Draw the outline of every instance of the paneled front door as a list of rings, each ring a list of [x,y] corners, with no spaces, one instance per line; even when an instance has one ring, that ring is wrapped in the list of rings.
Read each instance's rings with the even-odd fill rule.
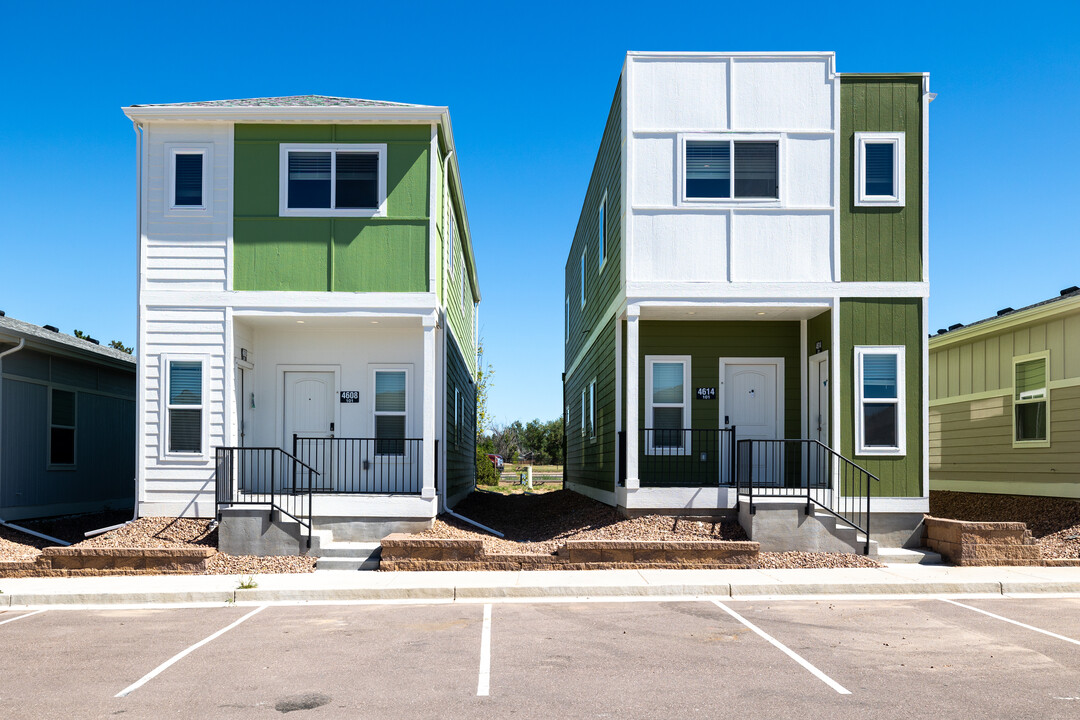
[[[724,382],[722,413],[722,427],[735,426],[737,439],[773,440],[782,438],[783,400],[780,384],[783,360],[754,360],[724,359],[721,363],[721,376]],[[758,446],[751,463],[754,485],[776,485],[782,482],[783,454],[780,443]],[[740,459],[740,464],[746,465],[746,460]]]
[[[292,452],[294,434],[300,438],[332,438],[334,434],[334,417],[335,377],[333,372],[291,372],[285,372],[284,435],[284,450]],[[301,460],[321,473],[320,477],[328,475],[322,466],[327,460],[322,452],[303,452]],[[298,486],[307,488],[307,476],[298,479]],[[319,488],[319,481],[315,480],[315,488]]]

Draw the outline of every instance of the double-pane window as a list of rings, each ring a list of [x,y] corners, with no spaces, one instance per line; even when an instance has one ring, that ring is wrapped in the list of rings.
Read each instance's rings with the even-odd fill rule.
[[[857,438],[856,454],[904,454],[904,393],[904,349],[899,347],[857,347],[856,352],[857,390],[856,428]]]
[[[76,404],[76,393],[71,391],[51,389],[49,461],[50,465],[71,466],[75,464],[76,419],[77,415]]]
[[[168,452],[202,454],[203,400],[203,366],[201,361],[184,361],[174,360],[168,362],[168,396],[167,400],[168,426]]]
[[[282,161],[281,214],[299,216],[371,216],[383,214],[385,198],[385,146],[358,145],[348,146],[293,145],[282,147]]]
[[[374,409],[375,421],[376,455],[404,455],[405,443],[407,396],[407,373],[403,370],[375,370],[375,405]]]
[[[1014,392],[1013,396],[1014,412],[1015,442],[1019,444],[1032,442],[1045,443],[1048,439],[1048,394],[1047,381],[1048,359],[1044,357],[1023,361],[1014,361]]]
[[[761,142],[757,141],[709,140],[705,141],[687,141],[685,151],[685,198],[693,199],[778,199],[778,143],[774,141]]]
[[[904,132],[856,132],[854,141],[855,206],[883,206],[903,207],[905,190]]]
[[[685,360],[658,360],[647,360],[648,384],[647,390],[648,420],[646,446],[649,453],[681,453],[687,450],[688,408],[687,378],[689,362]]]

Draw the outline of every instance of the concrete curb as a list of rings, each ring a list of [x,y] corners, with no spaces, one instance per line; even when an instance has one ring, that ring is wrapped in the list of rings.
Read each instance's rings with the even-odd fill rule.
[[[0,594],[0,608],[92,605],[201,604],[298,602],[415,601],[444,602],[513,599],[536,599],[686,597],[700,596],[745,599],[759,597],[834,597],[880,595],[947,595],[1080,594],[1080,581],[955,581],[800,583],[687,583],[616,585],[581,585],[555,584],[547,586],[500,585],[480,586],[439,586],[347,588],[262,588],[226,590],[141,592],[35,592]]]

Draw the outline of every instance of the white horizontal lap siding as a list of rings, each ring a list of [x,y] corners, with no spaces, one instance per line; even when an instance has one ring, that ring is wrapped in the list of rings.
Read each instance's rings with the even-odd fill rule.
[[[199,291],[226,290],[228,277],[227,249],[231,228],[232,205],[230,184],[233,148],[232,125],[152,123],[146,131],[148,157],[145,184],[146,205],[144,223],[143,279],[147,290]],[[209,196],[212,200],[210,216],[177,216],[168,209],[169,172],[170,168],[169,145],[211,145],[210,164],[203,171],[209,173]]]
[[[206,515],[206,507],[212,511],[214,498],[214,476],[213,447],[225,445],[225,398],[226,388],[225,367],[225,311],[220,309],[200,309],[148,306],[143,309],[145,326],[144,349],[139,365],[144,380],[143,417],[140,439],[145,449],[144,481],[140,502],[152,504],[173,503],[197,503],[201,513]],[[204,399],[205,421],[208,428],[208,445],[202,458],[179,462],[162,458],[162,446],[167,442],[163,420],[166,412],[162,368],[162,355],[203,356],[206,394]]]
[[[834,167],[837,138],[834,109],[838,98],[832,56],[812,54],[771,57],[708,55],[629,56],[628,84],[631,223],[628,282],[834,282],[835,217],[839,189]],[[779,140],[779,201],[770,203],[740,201],[682,202],[680,137],[698,133],[737,134],[739,140]]]

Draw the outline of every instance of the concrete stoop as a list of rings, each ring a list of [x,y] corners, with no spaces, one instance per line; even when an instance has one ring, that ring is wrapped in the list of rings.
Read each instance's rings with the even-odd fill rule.
[[[808,514],[806,502],[778,502],[755,499],[753,515],[749,502],[741,501],[739,509],[739,522],[751,540],[759,543],[762,552],[784,552],[789,551],[847,553],[864,554],[866,535],[840,521],[832,514],[810,507]],[[872,539],[869,544],[869,555],[874,556],[878,555],[878,543]]]
[[[311,548],[307,544],[307,530],[298,523],[277,513],[272,516],[268,509],[250,507],[222,508],[218,540],[218,550],[226,554],[267,556],[306,555],[318,558],[316,568],[320,570],[374,570],[379,568],[381,546],[379,542],[335,541],[333,528],[314,528],[311,534]]]
[[[888,565],[902,564],[939,565],[943,563],[942,555],[926,548],[878,548],[877,560]]]

